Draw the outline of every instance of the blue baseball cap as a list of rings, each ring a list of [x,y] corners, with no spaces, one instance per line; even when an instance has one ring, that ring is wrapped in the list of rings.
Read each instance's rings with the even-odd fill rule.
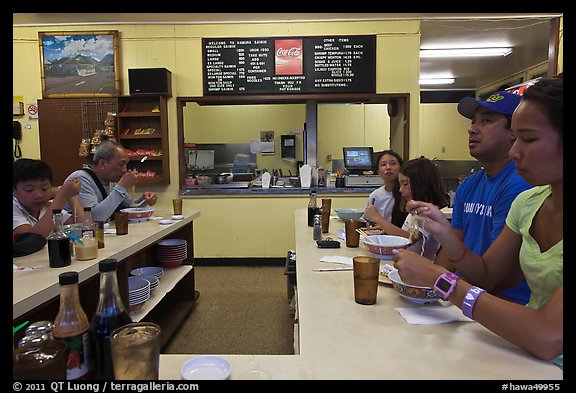
[[[521,96],[517,94],[501,91],[492,94],[484,101],[470,97],[466,97],[460,100],[457,107],[458,112],[463,116],[470,119],[473,117],[477,109],[481,106],[490,110],[507,116],[511,116],[521,100]]]

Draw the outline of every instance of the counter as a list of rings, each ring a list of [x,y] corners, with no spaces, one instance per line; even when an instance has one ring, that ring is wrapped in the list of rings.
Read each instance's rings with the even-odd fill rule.
[[[369,254],[362,244],[358,249],[347,248],[343,241],[341,249],[318,249],[312,239],[312,229],[306,226],[306,209],[297,209],[294,215],[297,265],[297,319],[295,336],[300,355],[224,355],[232,364],[231,379],[242,379],[244,372],[255,368],[267,372],[270,379],[294,379],[306,375],[315,379],[397,379],[402,380],[433,379],[535,380],[563,379],[563,371],[550,362],[539,360],[525,351],[494,334],[476,322],[455,322],[437,325],[410,325],[396,312],[395,307],[427,307],[403,300],[391,286],[379,285],[376,305],[366,306],[355,303],[353,292],[353,271],[313,272],[312,268],[325,267],[329,265],[318,261],[325,255],[352,256]],[[193,355],[160,355],[160,379],[180,379],[180,366]],[[337,239],[337,230],[343,227],[343,221],[332,217],[329,236]]]
[[[275,196],[295,195],[299,196],[308,195],[314,190],[319,196],[330,194],[341,195],[368,194],[380,187],[367,187],[319,188],[283,187],[285,186],[273,186],[267,189],[259,187],[237,188],[217,188],[187,187],[179,190],[179,195],[183,197],[206,196],[214,195],[215,196],[223,195],[250,196]]]
[[[58,310],[60,288],[58,282],[59,274],[68,271],[78,271],[79,277],[80,299],[85,312],[91,319],[97,303],[99,287],[98,261],[107,258],[115,258],[119,262],[117,274],[120,292],[125,306],[128,306],[128,293],[127,278],[131,270],[137,267],[159,265],[156,256],[156,242],[165,238],[178,238],[187,240],[187,258],[179,268],[166,269],[168,279],[161,279],[163,287],[156,290],[155,307],[149,307],[138,315],[131,315],[136,320],[153,320],[166,328],[166,337],[162,337],[164,343],[169,339],[170,333],[176,330],[178,320],[185,316],[185,311],[189,311],[197,295],[194,289],[194,252],[192,224],[200,215],[200,210],[187,210],[183,211],[184,219],[175,221],[169,225],[160,225],[158,219],[149,220],[144,222],[129,223],[128,234],[121,236],[115,235],[113,222],[109,234],[105,234],[105,248],[98,250],[98,258],[86,261],[77,261],[73,255],[71,265],[63,268],[50,268],[48,264],[48,254],[47,247],[33,254],[13,259],[13,263],[19,267],[37,267],[37,270],[13,272],[13,322],[15,326],[26,320],[35,321],[44,319],[53,320]],[[171,217],[172,211],[156,210],[153,217]],[[163,313],[173,306],[178,310],[170,313],[170,320],[166,320]]]

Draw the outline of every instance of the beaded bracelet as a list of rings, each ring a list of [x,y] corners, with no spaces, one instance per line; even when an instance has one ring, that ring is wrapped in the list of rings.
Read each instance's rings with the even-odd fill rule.
[[[486,291],[482,289],[475,286],[472,286],[468,291],[464,297],[462,302],[461,309],[464,315],[470,319],[474,319],[472,315],[474,306],[476,301],[480,295]]]
[[[449,257],[447,258],[451,261],[450,262],[454,264],[459,262],[466,256],[467,250],[466,246],[463,242],[462,245],[463,250],[462,254],[459,258],[455,259],[454,260]]]

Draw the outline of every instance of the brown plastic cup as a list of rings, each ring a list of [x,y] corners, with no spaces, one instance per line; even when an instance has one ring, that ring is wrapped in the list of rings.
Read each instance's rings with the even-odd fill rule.
[[[181,215],[182,213],[182,206],[183,202],[181,198],[176,198],[172,200],[173,204],[173,209],[174,215]]]
[[[124,212],[116,212],[115,214],[114,212],[114,217],[116,232],[117,235],[124,235],[128,234],[128,213]]]
[[[66,345],[60,340],[51,339],[40,342],[31,343],[23,347],[15,349],[13,353],[13,380],[66,380],[66,370],[67,356]]]
[[[153,322],[136,322],[119,327],[110,334],[110,344],[115,380],[159,380],[159,363],[161,327]]]
[[[360,228],[362,222],[355,220],[345,220],[345,228],[346,246],[352,248],[359,247],[360,234],[355,230]]]
[[[378,284],[378,280],[380,264],[380,260],[374,257],[362,256],[353,257],[354,290],[355,302],[364,305],[371,305],[376,303]]]
[[[331,206],[331,199],[322,199],[321,216],[321,221],[322,233],[328,233],[329,231],[330,218]]]

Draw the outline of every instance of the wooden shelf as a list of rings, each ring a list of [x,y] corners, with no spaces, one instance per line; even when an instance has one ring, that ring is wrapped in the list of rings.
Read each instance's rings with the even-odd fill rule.
[[[152,292],[150,297],[144,304],[141,309],[137,310],[129,314],[134,322],[138,322],[143,318],[162,301],[166,294],[170,292],[175,287],[178,282],[184,278],[189,271],[193,269],[193,266],[189,265],[182,265],[176,268],[164,268],[164,275],[160,278],[158,287]]]
[[[162,114],[159,112],[146,112],[140,111],[142,112],[123,112],[117,113],[118,117],[160,117]]]
[[[160,95],[137,95],[133,96],[118,96],[118,128],[119,132],[118,139],[125,148],[134,151],[140,149],[160,151],[161,155],[157,156],[150,156],[145,162],[139,162],[144,156],[130,157],[129,168],[142,172],[151,171],[156,172],[156,177],[139,179],[139,184],[156,184],[161,185],[170,183],[167,106],[167,98]],[[154,134],[145,134],[137,135],[131,134],[123,135],[119,134],[126,130],[148,129],[149,127],[156,130]],[[154,108],[159,108],[159,112],[152,112]]]

